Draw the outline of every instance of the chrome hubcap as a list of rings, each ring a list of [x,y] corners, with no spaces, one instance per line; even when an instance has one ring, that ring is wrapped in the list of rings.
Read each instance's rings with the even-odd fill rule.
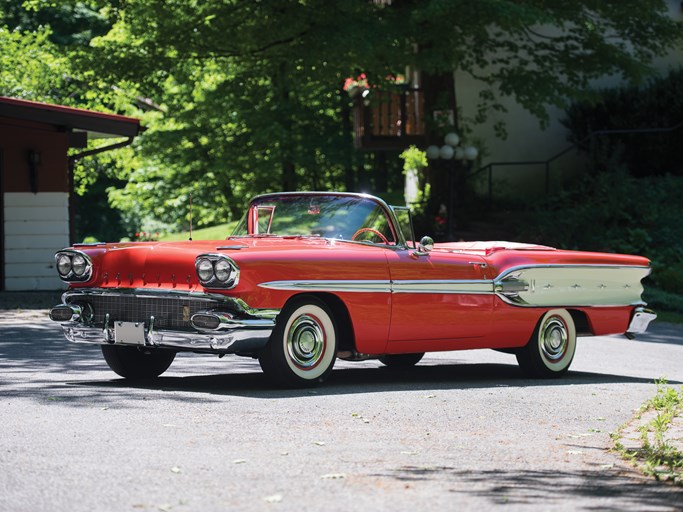
[[[320,360],[324,350],[325,334],[323,328],[315,317],[310,315],[302,315],[295,320],[290,326],[287,337],[287,347],[288,353],[292,361],[298,366],[304,368],[310,368],[316,365]]]
[[[557,361],[563,357],[566,351],[568,343],[568,335],[566,326],[562,320],[556,317],[551,317],[543,325],[540,334],[540,340],[543,353],[546,358],[552,361]]]

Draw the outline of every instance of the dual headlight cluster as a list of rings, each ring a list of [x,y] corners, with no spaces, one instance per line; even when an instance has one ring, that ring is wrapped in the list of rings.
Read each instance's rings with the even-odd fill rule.
[[[56,267],[60,277],[63,281],[79,282],[86,281],[91,278],[92,270],[92,263],[90,259],[86,254],[79,251],[68,250],[56,253],[55,257]]]
[[[237,284],[239,276],[239,270],[235,262],[230,258],[224,255],[218,254],[205,254],[197,257],[195,264],[197,275],[202,285],[206,287],[215,288],[232,288]]]

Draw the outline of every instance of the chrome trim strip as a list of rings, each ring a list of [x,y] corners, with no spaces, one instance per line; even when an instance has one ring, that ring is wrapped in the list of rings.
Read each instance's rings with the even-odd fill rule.
[[[391,293],[391,282],[387,280],[307,280],[305,281],[276,281],[261,283],[257,286],[264,288],[279,290],[302,291],[324,291],[347,292],[368,292]]]
[[[545,268],[558,269],[560,268],[565,269],[578,269],[582,268],[589,269],[640,269],[646,271],[648,276],[652,269],[648,266],[621,265],[599,264],[529,264],[527,265],[520,265],[507,269],[495,279],[498,280],[503,278],[511,273],[520,271],[521,270]]]
[[[400,280],[392,282],[392,292],[396,293],[443,294],[493,294],[493,281],[489,280]]]
[[[259,287],[281,290],[301,291],[352,292],[406,293],[418,293],[422,294],[435,293],[462,294],[493,294],[493,281],[489,280],[401,280],[397,281],[381,280],[308,280],[306,281],[276,281],[258,284]]]

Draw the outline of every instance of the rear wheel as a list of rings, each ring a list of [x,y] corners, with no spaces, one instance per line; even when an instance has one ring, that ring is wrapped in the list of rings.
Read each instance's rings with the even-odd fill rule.
[[[158,377],[168,369],[175,358],[176,352],[169,350],[140,348],[132,346],[106,345],[102,345],[101,349],[105,360],[111,369],[120,376],[130,379],[142,379]]]
[[[517,361],[524,372],[531,377],[542,378],[548,378],[559,377],[568,371],[574,356],[576,348],[576,331],[573,319],[568,311],[563,309],[557,309],[546,312],[539,322],[528,344],[516,353]]]
[[[259,356],[259,362],[265,374],[276,384],[288,387],[301,387],[310,386],[323,382],[331,372],[336,358],[338,331],[332,312],[324,302],[314,297],[302,297],[293,300],[285,306],[279,315],[276,326],[267,345]]]
[[[380,357],[379,361],[387,367],[399,369],[406,369],[415,366],[423,357],[426,353],[412,353],[408,354],[388,354]]]

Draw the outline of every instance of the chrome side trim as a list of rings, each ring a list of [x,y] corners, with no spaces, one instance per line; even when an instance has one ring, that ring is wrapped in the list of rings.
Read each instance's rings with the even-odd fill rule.
[[[434,293],[463,294],[493,294],[493,281],[487,280],[401,280],[397,281],[379,280],[310,280],[308,281],[276,281],[258,284],[260,287],[279,290],[304,291],[351,292],[409,293],[418,293],[423,294]]]
[[[609,306],[644,305],[641,297],[643,290],[641,282],[651,271],[650,267],[602,265],[530,265],[510,268],[494,280],[496,294],[503,300],[513,305],[529,307],[572,306]]]
[[[400,280],[392,282],[392,291],[393,293],[444,294],[493,294],[493,281],[489,280]]]
[[[389,293],[392,291],[391,282],[387,280],[308,280],[304,281],[276,281],[261,283],[257,286],[264,288],[279,290],[302,291],[322,291],[345,292],[366,292]]]

